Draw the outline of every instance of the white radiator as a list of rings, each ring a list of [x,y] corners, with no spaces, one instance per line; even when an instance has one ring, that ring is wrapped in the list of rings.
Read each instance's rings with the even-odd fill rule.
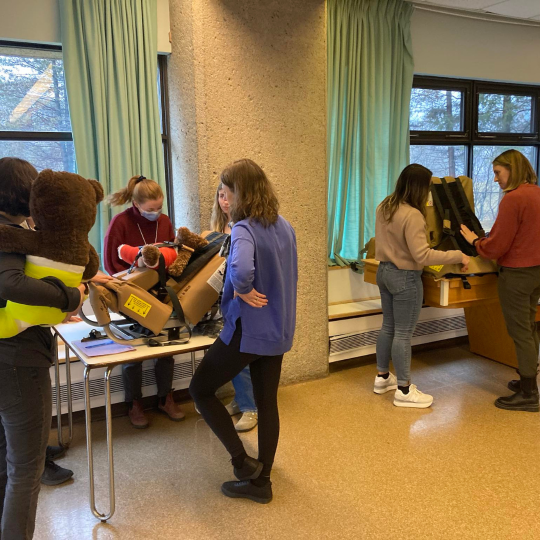
[[[339,320],[329,321],[329,333],[330,337],[329,350],[329,363],[347,359],[364,356],[375,353],[376,342],[382,323],[382,314],[353,317]],[[462,309],[442,309],[425,307],[421,311],[420,318],[413,335],[412,344],[414,345],[443,340],[461,336],[467,335],[465,319]]]
[[[195,366],[193,366],[190,353],[174,356],[175,360],[173,383],[173,389],[178,390],[188,388],[195,369],[198,367],[204,355],[204,351],[196,351],[195,356]],[[83,376],[84,366],[80,361],[73,361],[74,356],[72,354],[71,371],[71,387],[73,406],[73,411],[84,410],[84,380]],[[90,384],[91,408],[105,406],[105,387],[104,378],[105,368],[91,369]],[[157,394],[154,371],[153,360],[143,361],[142,393],[143,397]],[[111,395],[111,403],[124,402],[124,394],[121,367],[117,366],[113,370],[110,377]],[[67,390],[65,365],[60,364],[60,393],[63,413],[67,413]],[[51,371],[53,402],[53,415],[56,415],[56,395],[55,370],[52,366]],[[60,351],[60,358],[63,358],[63,351]]]

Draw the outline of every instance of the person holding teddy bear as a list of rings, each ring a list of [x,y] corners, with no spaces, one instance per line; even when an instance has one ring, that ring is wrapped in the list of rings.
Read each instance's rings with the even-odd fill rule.
[[[97,205],[104,195],[101,187],[95,180],[87,180],[75,174],[46,170],[39,173],[28,161],[7,157],[0,159],[0,308],[3,314],[5,336],[0,341],[0,537],[6,539],[33,538],[37,505],[51,421],[52,401],[49,369],[53,362],[53,337],[50,329],[42,324],[52,324],[49,317],[67,319],[81,307],[86,287],[79,277],[69,286],[54,273],[61,266],[79,265],[85,280],[93,279],[98,269],[97,255],[90,247],[87,236],[95,218]],[[40,228],[38,232],[26,230],[20,226],[32,214]],[[66,242],[58,241],[66,236],[66,232],[79,241],[78,249],[66,250]],[[72,214],[58,210],[59,200],[77,207]],[[5,333],[8,319],[15,330]],[[72,217],[77,219],[77,227],[73,227]],[[51,197],[57,204],[51,207]],[[81,204],[72,205],[74,199]]]
[[[156,182],[141,175],[132,177],[126,187],[110,195],[107,200],[112,207],[132,202],[132,206],[115,216],[111,221],[105,236],[104,245],[103,263],[107,272],[112,275],[130,268],[132,259],[128,263],[126,254],[141,246],[175,241],[175,232],[170,219],[162,213],[164,195],[161,188]],[[123,364],[122,370],[126,401],[129,407],[128,415],[133,427],[140,429],[148,427],[149,423],[144,412],[142,402],[142,363]],[[178,405],[174,402],[172,384],[175,359],[171,356],[155,359],[155,372],[159,401],[158,408],[174,421],[182,421],[185,416]],[[166,248],[171,254],[164,254],[167,266],[173,262],[177,255],[173,248]]]

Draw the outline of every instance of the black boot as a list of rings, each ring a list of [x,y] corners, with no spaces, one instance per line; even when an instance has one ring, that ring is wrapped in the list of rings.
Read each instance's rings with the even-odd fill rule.
[[[521,388],[520,379],[515,379],[510,381],[507,385],[508,389],[515,393],[516,393],[520,392]],[[518,377],[521,377],[519,369],[516,369],[516,374],[517,372]]]
[[[524,377],[520,374],[520,390],[511,396],[498,398],[495,402],[496,407],[507,410],[520,411],[536,412],[540,411],[537,381],[536,377]]]
[[[519,379],[514,379],[516,380],[511,380],[507,385],[508,389],[515,393],[520,392],[521,388],[521,384]]]
[[[514,379],[516,380],[511,380],[507,385],[507,386],[511,391],[516,393],[520,391],[521,387],[520,382],[522,382],[518,379]],[[517,369],[516,372],[519,376],[520,374],[519,369]],[[537,366],[537,376],[540,371]]]

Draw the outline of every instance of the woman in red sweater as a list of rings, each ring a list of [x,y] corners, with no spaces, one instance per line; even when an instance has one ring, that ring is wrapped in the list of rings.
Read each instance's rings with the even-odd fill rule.
[[[130,179],[127,187],[109,196],[108,201],[112,206],[122,205],[131,202],[132,206],[114,217],[109,225],[104,242],[104,268],[112,275],[129,268],[130,264],[120,258],[120,249],[123,245],[137,247],[167,241],[174,241],[175,235],[173,226],[169,218],[162,213],[163,193],[159,185],[154,181],[141,176]],[[129,406],[128,414],[133,427],[141,429],[149,425],[142,406],[142,364],[139,362],[122,366],[125,400]],[[155,372],[159,401],[159,409],[168,415],[171,420],[178,421],[184,419],[184,414],[173,399],[172,385],[174,366],[174,357],[155,359]]]
[[[494,181],[498,183],[504,194],[500,204],[497,218],[488,238],[479,238],[466,227],[462,225],[462,234],[468,242],[475,246],[480,256],[491,259],[496,259],[500,266],[498,284],[499,297],[508,332],[515,344],[518,361],[520,380],[511,381],[507,386],[515,393],[511,396],[498,398],[495,402],[496,406],[503,409],[535,412],[539,411],[539,398],[537,382],[537,370],[539,350],[539,342],[535,319],[540,293],[540,188],[536,185],[537,177],[530,163],[524,155],[515,150],[507,150],[493,161]]]

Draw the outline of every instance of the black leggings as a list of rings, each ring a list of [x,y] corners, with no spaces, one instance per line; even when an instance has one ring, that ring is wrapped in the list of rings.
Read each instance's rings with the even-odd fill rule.
[[[228,346],[219,337],[208,351],[194,374],[189,390],[202,416],[233,458],[244,452],[244,447],[236,431],[232,420],[225,407],[215,395],[217,390],[226,383],[230,381],[249,364],[255,400],[258,411],[258,438],[259,454],[258,459],[263,465],[263,475],[269,476],[274,459],[279,437],[279,416],[277,402],[277,393],[279,384],[283,354],[275,356],[264,356],[240,352],[240,344],[242,332],[240,320],[238,320],[235,332]]]

